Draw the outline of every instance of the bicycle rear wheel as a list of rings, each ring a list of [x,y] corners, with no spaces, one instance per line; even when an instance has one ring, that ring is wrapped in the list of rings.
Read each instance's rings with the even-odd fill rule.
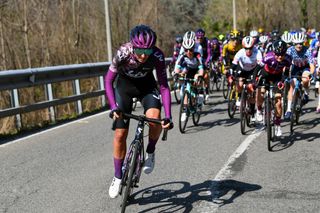
[[[245,89],[243,89],[241,94],[240,109],[240,126],[241,132],[244,136],[245,132],[245,130],[247,119],[247,115],[246,111],[247,105],[246,107],[247,99],[246,101],[247,97],[247,92],[246,94]]]
[[[133,180],[134,172],[136,169],[136,163],[138,155],[138,149],[136,145],[133,145],[131,148],[131,153],[128,153],[128,156],[130,156],[130,159],[128,159],[126,167],[127,167],[126,171],[123,177],[123,187],[124,193],[122,194],[121,213],[124,213],[127,205],[128,203],[128,199],[132,191],[133,187]]]
[[[231,119],[233,118],[236,110],[236,94],[235,85],[231,86],[233,87],[229,87],[230,91],[227,93],[229,93],[228,98],[228,114]]]
[[[188,103],[190,103],[189,96],[189,95],[188,91],[184,91],[183,95],[181,100],[182,100],[180,104],[179,119],[179,129],[181,133],[185,133],[185,131],[189,116],[189,112],[190,113],[188,108],[189,108],[188,104],[186,105],[188,106],[184,106],[184,101],[186,96],[187,100],[187,104]],[[185,115],[182,114],[185,113]]]

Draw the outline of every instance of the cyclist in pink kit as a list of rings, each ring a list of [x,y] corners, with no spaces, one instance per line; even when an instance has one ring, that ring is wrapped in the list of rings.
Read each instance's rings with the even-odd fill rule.
[[[155,32],[149,26],[143,25],[138,25],[131,30],[130,35],[130,42],[122,45],[117,51],[116,55],[113,59],[105,78],[106,92],[111,110],[110,116],[115,120],[115,132],[113,142],[114,149],[113,153],[114,161],[115,174],[109,189],[109,196],[112,198],[118,197],[122,175],[122,167],[126,152],[126,141],[128,133],[129,120],[121,118],[121,112],[132,113],[132,98],[138,98],[142,103],[146,117],[160,119],[161,110],[160,93],[161,95],[165,117],[162,126],[150,123],[149,126],[149,142],[146,149],[147,155],[143,170],[147,174],[153,171],[155,160],[155,147],[160,135],[162,128],[172,128],[173,124],[171,120],[171,101],[170,90],[168,85],[165,64],[165,58],[163,52],[155,45],[157,37]],[[159,90],[153,74],[155,68],[159,86]],[[115,82],[115,88],[112,87]]]

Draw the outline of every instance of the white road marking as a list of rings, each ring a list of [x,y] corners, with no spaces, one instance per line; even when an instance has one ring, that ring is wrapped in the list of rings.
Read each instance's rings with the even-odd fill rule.
[[[230,157],[223,167],[222,167],[213,180],[213,184],[210,186],[210,190],[212,190],[207,193],[212,196],[212,202],[202,201],[199,206],[197,210],[201,212],[216,212],[220,206],[221,205],[221,201],[219,201],[219,195],[222,193],[219,191],[219,187],[218,184],[215,184],[219,181],[226,180],[232,178],[233,173],[232,168],[232,166],[241,156],[249,147],[260,134],[264,132],[262,127],[258,128],[244,140]]]

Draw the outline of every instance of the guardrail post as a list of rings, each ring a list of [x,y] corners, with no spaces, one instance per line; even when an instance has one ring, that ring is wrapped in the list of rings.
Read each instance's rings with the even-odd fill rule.
[[[15,108],[20,106],[19,101],[19,96],[18,91],[17,89],[13,89],[11,92],[11,105],[14,109]],[[16,127],[19,129],[23,128],[22,127],[21,116],[20,114],[17,114],[15,115],[16,119]]]
[[[52,101],[53,99],[52,85],[53,84],[49,83],[45,85],[46,93],[47,96],[47,100]],[[51,122],[55,123],[54,122],[56,121],[55,117],[55,113],[54,108],[52,105],[51,107],[49,107],[50,118]]]
[[[104,77],[103,76],[99,76],[99,84],[100,90],[104,90],[105,89],[104,84]],[[101,95],[102,107],[104,107],[106,106],[106,98],[104,94],[102,97]]]
[[[81,93],[80,88],[80,84],[79,79],[75,79],[77,80],[74,80],[75,87],[75,91],[76,95],[80,95]],[[82,114],[83,110],[82,112],[82,104],[81,100],[78,100],[77,103],[77,110],[78,114]]]

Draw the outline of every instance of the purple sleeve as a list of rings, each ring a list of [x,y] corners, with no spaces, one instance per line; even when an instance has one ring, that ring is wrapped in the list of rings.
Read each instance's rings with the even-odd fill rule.
[[[110,109],[114,109],[117,108],[115,98],[113,84],[113,82],[117,74],[118,73],[111,71],[110,68],[105,76],[104,81],[105,79],[105,85],[106,93],[109,103]]]
[[[166,119],[167,118],[171,118],[171,95],[169,87],[167,80],[167,76],[165,66],[164,56],[162,52],[159,49],[156,53],[155,51],[155,55],[157,58],[156,63],[155,65],[157,78],[159,83],[161,96],[165,114]]]

